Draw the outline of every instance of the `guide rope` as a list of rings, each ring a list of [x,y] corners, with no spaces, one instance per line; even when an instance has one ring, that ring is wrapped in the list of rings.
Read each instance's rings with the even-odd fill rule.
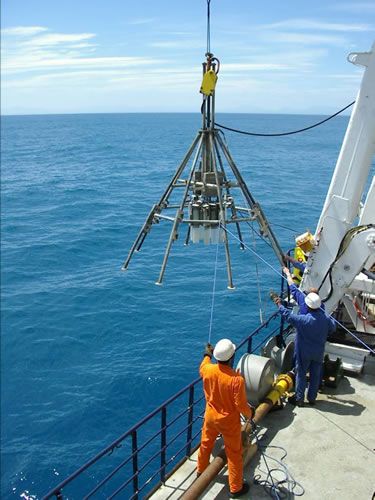
[[[212,293],[211,306],[210,317],[209,326],[208,343],[211,343],[211,338],[213,319],[214,303],[215,299],[216,281],[217,273],[218,253],[219,246],[219,242],[218,240],[216,247],[216,254],[214,270],[214,276]]]
[[[216,126],[226,130],[241,134],[252,136],[265,137],[271,137],[286,136],[295,134],[303,132],[309,130],[318,126],[330,120],[338,115],[353,105],[356,101],[352,101],[352,102],[334,114],[325,119],[318,122],[310,126],[297,130],[279,133],[258,133],[245,131],[228,127],[223,125],[216,122],[215,123]]]
[[[337,325],[338,325],[353,337],[369,351],[373,354],[375,354],[375,350],[373,349],[347,328],[335,318],[331,314],[330,316]],[[269,263],[260,255],[250,247],[244,242],[242,242],[245,248],[249,250],[262,261],[277,274],[283,279],[287,281],[286,277]],[[222,224],[221,226],[224,230],[235,239],[241,243],[241,240],[233,233],[224,226]],[[322,307],[319,308],[325,312]]]
[[[260,323],[263,324],[264,322],[263,314],[262,299],[261,292],[260,279],[258,265],[257,261],[255,261],[255,268],[257,285],[258,301],[259,307],[259,311]],[[253,247],[256,251],[256,245],[255,232],[253,226],[253,222],[251,227],[252,229]]]

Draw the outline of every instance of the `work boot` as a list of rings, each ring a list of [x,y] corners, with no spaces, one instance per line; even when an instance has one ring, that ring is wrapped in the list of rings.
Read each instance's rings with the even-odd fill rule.
[[[309,405],[311,406],[315,406],[316,402],[315,398],[314,400],[308,400]]]
[[[288,402],[298,407],[304,407],[304,401],[302,400],[297,399],[295,395],[292,396],[288,398]]]
[[[240,490],[236,492],[230,492],[229,495],[230,498],[238,498],[244,495],[248,492],[250,488],[248,483],[247,482],[243,482],[243,486],[242,486],[241,490]]]

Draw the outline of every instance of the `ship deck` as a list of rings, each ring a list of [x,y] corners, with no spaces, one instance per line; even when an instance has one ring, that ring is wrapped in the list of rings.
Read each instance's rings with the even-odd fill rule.
[[[363,374],[357,377],[345,375],[337,388],[326,388],[318,396],[316,406],[295,407],[287,403],[282,410],[273,412],[266,416],[258,428],[259,442],[261,448],[267,455],[280,459],[283,454],[282,450],[270,447],[275,446],[284,448],[288,454],[283,461],[291,475],[304,489],[303,499],[313,499],[370,500],[373,496],[375,488],[375,377],[372,370],[372,374]],[[155,500],[178,499],[195,479],[196,453],[185,462],[151,498]],[[270,498],[261,484],[254,484],[254,477],[259,476],[264,480],[267,475],[267,469],[260,449],[245,468],[244,474],[251,487],[249,494],[241,498],[263,499]],[[204,499],[228,499],[227,472],[226,466],[199,498]],[[268,467],[272,469],[278,467],[277,463],[267,458]],[[289,498],[293,498],[303,491],[297,486]],[[285,476],[275,471],[273,480],[282,480]]]

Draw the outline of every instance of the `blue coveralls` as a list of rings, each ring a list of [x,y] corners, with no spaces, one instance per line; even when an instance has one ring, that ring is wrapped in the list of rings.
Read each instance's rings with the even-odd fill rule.
[[[307,397],[309,401],[315,401],[320,383],[325,344],[328,334],[335,330],[335,324],[332,318],[328,317],[325,312],[320,309],[297,315],[293,313],[285,307],[280,305],[278,309],[287,322],[296,327],[297,331],[295,350],[297,374],[296,375],[296,399],[303,401],[307,383],[306,376],[308,371],[310,374],[310,379]]]
[[[305,301],[306,295],[306,294],[299,289],[296,285],[292,284],[293,285],[289,285],[289,289],[292,296],[296,302],[299,307],[299,314],[306,314],[310,311]],[[295,340],[294,355],[294,367],[296,364],[296,353],[297,351],[298,335]],[[325,310],[325,306],[323,302],[321,305],[321,309]]]
[[[305,302],[306,294],[299,289],[296,285],[292,284],[293,285],[289,285],[289,289],[292,296],[298,305],[299,307],[299,314],[307,314],[309,310],[308,307]],[[324,304],[322,304],[322,308],[324,309]]]

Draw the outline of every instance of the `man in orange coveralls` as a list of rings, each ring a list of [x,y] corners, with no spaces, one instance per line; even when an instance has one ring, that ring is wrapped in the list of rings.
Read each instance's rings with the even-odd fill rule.
[[[203,360],[199,370],[202,377],[206,402],[205,416],[200,447],[198,456],[197,471],[198,477],[209,465],[210,456],[216,439],[220,433],[223,437],[228,464],[230,497],[237,498],[248,492],[249,486],[243,479],[243,467],[240,413],[251,419],[255,410],[247,403],[244,378],[231,368],[235,352],[235,346],[229,339],[222,339],[216,344],[215,349],[208,343],[206,347]],[[211,362],[212,353],[218,362],[216,365]]]

